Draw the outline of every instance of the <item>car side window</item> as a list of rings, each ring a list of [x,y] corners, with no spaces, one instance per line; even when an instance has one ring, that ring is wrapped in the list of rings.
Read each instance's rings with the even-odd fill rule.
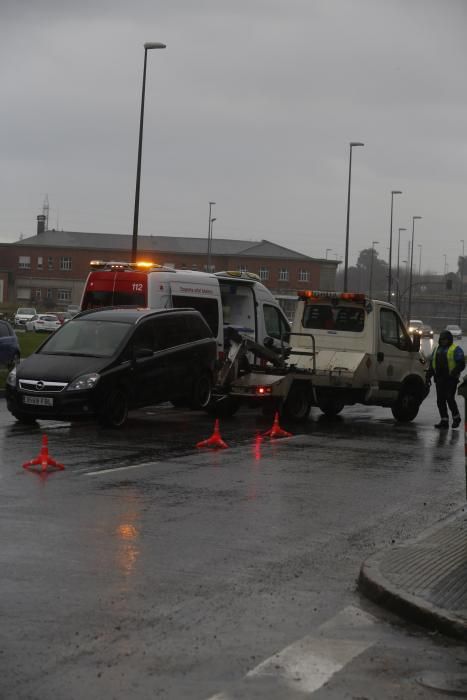
[[[177,316],[168,316],[163,318],[157,319],[155,342],[158,350],[166,349],[178,346],[188,342],[188,330],[186,324],[186,320],[184,316]]]
[[[206,322],[201,318],[197,315],[191,314],[186,317],[186,321],[187,337],[185,342],[188,342],[200,340],[210,337],[212,335],[211,331]]]
[[[151,320],[142,323],[135,332],[133,339],[133,347],[134,353],[141,349],[154,351],[155,347],[155,337],[154,326]]]
[[[1,322],[0,323],[0,337],[9,337],[10,335],[9,329],[7,325],[5,323]]]
[[[381,308],[380,315],[380,322],[381,338],[382,342],[393,345],[394,346],[401,350],[408,351],[411,347],[411,342],[399,318],[395,312],[390,309]]]

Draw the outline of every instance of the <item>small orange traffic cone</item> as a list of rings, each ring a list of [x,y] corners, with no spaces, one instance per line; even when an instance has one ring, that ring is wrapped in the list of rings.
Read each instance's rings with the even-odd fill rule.
[[[286,437],[291,437],[292,433],[288,432],[280,427],[279,420],[279,413],[280,412],[276,411],[272,428],[267,431],[262,435],[265,437],[275,438]]]
[[[31,467],[37,465],[41,465],[41,469],[32,469],[35,471],[46,472],[48,467],[51,466],[57,469],[62,470],[64,469],[64,465],[59,463],[51,457],[48,452],[48,439],[45,433],[42,437],[42,444],[40,453],[37,457],[23,464],[23,468],[29,469]]]
[[[224,449],[228,447],[228,446],[223,440],[220,434],[219,427],[219,418],[215,418],[214,431],[211,437],[196,444],[197,448],[207,447],[215,449]]]

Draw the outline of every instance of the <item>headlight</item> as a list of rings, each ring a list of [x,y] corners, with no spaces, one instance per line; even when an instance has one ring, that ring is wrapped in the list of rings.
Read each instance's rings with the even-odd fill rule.
[[[92,389],[97,384],[100,375],[97,373],[92,373],[84,375],[74,380],[68,385],[67,390],[81,390]]]
[[[6,381],[6,382],[9,386],[14,387],[16,386],[16,367],[11,370],[11,371],[8,375]]]

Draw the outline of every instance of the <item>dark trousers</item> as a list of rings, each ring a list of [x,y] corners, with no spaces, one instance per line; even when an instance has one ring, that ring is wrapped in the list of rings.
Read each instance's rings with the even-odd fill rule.
[[[458,416],[459,414],[459,410],[455,400],[455,396],[457,385],[457,380],[449,377],[450,378],[437,378],[436,383],[437,405],[441,419],[448,420],[448,412],[447,407],[449,407],[453,417]]]

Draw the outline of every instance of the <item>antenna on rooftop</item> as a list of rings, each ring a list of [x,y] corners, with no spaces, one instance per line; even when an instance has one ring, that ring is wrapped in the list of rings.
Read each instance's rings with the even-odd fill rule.
[[[48,196],[46,193],[44,200],[42,210],[42,212],[45,217],[45,230],[49,230],[49,203]]]

